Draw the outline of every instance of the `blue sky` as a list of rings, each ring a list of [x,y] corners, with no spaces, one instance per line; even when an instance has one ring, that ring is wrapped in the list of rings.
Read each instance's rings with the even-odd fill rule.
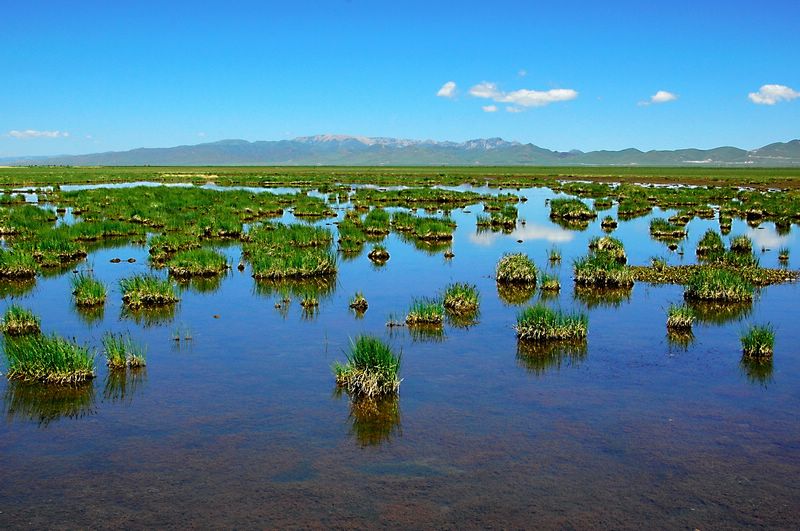
[[[497,136],[554,149],[664,149],[729,145],[750,148],[800,137],[800,2],[793,0],[766,2],[560,2],[382,2],[357,0],[324,2],[91,2],[45,1],[5,2],[0,45],[0,156],[78,153],[187,144],[230,138],[268,140],[323,133],[457,140]],[[448,81],[456,85],[449,97],[436,95]]]

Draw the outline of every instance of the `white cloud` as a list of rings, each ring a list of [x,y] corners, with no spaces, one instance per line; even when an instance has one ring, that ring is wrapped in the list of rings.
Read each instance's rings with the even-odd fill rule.
[[[440,88],[436,95],[439,97],[451,98],[455,97],[456,83],[452,81],[448,81]]]
[[[773,84],[761,85],[759,91],[749,93],[748,97],[753,103],[767,105],[773,105],[782,101],[790,101],[800,97],[800,93],[785,85]]]
[[[555,102],[574,100],[578,96],[578,92],[572,89],[554,89],[543,91],[524,89],[508,92],[504,92],[498,89],[497,84],[490,82],[482,82],[470,88],[469,94],[474,97],[490,99],[500,103],[512,103],[518,111],[522,107],[539,107],[548,105]]]
[[[664,90],[658,90],[655,94],[651,96],[649,100],[645,101],[640,101],[637,105],[643,106],[647,106],[653,104],[659,104],[674,101],[678,99],[678,95]]]
[[[482,106],[482,110],[485,112],[490,113],[496,112],[499,108],[495,105],[485,105],[487,106]]]
[[[497,88],[496,83],[486,82],[482,82],[470,88],[469,93],[470,95],[475,97],[482,98],[495,99],[501,96],[501,92]]]
[[[518,113],[524,111],[521,108],[513,106],[506,106],[506,111],[510,113]]]
[[[69,133],[65,131],[41,131],[29,129],[27,130],[12,130],[8,132],[8,136],[21,139],[38,138],[58,138],[69,137]]]
[[[651,103],[664,103],[676,100],[679,97],[675,94],[664,90],[658,90],[650,99]]]

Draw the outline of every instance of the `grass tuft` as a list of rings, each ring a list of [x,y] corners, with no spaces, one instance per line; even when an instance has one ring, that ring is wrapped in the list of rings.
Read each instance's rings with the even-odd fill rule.
[[[142,274],[120,280],[120,286],[124,303],[130,308],[136,308],[152,306],[161,306],[174,303],[179,300],[172,285],[169,281],[150,274]]]
[[[128,366],[132,368],[137,368],[145,366],[146,362],[145,348],[134,342],[129,333],[125,334],[116,334],[109,332],[103,336],[102,342],[107,361],[108,367],[112,369],[122,369]]]
[[[775,336],[773,327],[769,324],[764,325],[752,325],[746,333],[740,337],[744,357],[751,359],[762,360],[771,358],[773,354]]]
[[[101,305],[105,303],[107,292],[105,285],[100,281],[90,275],[82,273],[72,276],[72,293],[74,296],[76,305],[82,307],[92,307]]]
[[[670,305],[667,312],[667,328],[670,330],[690,331],[695,318],[694,310],[686,306]]]
[[[35,334],[39,334],[41,330],[40,325],[40,319],[30,310],[15,304],[13,304],[8,307],[3,317],[2,324],[2,332],[9,336],[17,336]]]
[[[224,255],[217,251],[210,249],[192,249],[178,252],[168,263],[169,271],[172,276],[183,278],[197,276],[207,277],[218,275],[227,270],[228,266],[227,260]]]
[[[442,326],[444,315],[444,306],[440,300],[426,297],[414,299],[407,313],[405,320],[406,324],[420,326],[433,326],[438,327]]]
[[[740,302],[752,300],[754,287],[738,273],[724,269],[704,267],[694,272],[688,279],[684,293],[684,297],[688,300],[709,301]]]
[[[368,308],[368,301],[364,296],[362,292],[358,291],[350,300],[349,305],[350,308],[358,312],[365,312]]]
[[[515,328],[518,339],[526,341],[582,340],[586,338],[588,323],[588,317],[584,314],[567,314],[557,310],[553,310],[541,304],[523,309],[518,315]]]
[[[499,283],[524,284],[536,284],[538,270],[534,262],[526,255],[522,253],[505,254],[496,265],[496,281]]]
[[[351,340],[350,349],[346,354],[347,363],[343,365],[336,362],[333,368],[337,385],[343,388],[353,396],[372,397],[393,394],[397,393],[401,381],[398,376],[400,366],[401,356],[394,354],[390,346],[378,338],[364,335]]]
[[[7,376],[11,379],[57,384],[78,384],[94,377],[94,356],[87,348],[55,335],[31,335],[4,340],[4,349],[8,364]]]
[[[443,307],[453,314],[468,314],[476,312],[479,306],[479,293],[477,288],[474,284],[460,283],[454,283],[447,286],[444,292],[443,299]]]

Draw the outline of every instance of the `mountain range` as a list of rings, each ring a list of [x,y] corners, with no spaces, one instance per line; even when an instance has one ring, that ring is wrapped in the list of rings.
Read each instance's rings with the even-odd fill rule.
[[[605,150],[584,152],[579,150],[563,152],[549,150],[530,143],[525,144],[496,138],[478,139],[460,142],[335,135],[317,135],[277,141],[222,140],[214,142],[165,148],[141,148],[130,150],[78,155],[65,155],[42,157],[15,157],[0,159],[0,164],[9,165],[135,166],[250,165],[332,165],[355,166],[455,165],[462,166],[482,165],[491,166],[687,166],[761,167],[800,166],[800,140],[774,143],[751,151],[729,146],[706,150],[692,149],[642,151],[632,148],[616,151]]]

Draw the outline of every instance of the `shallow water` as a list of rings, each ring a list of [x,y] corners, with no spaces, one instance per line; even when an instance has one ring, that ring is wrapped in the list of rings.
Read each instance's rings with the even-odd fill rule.
[[[511,234],[476,232],[477,205],[451,213],[458,224],[451,260],[418,249],[393,234],[384,240],[392,259],[380,268],[366,258],[370,245],[355,259],[341,260],[336,280],[315,314],[304,313],[297,300],[278,310],[275,288],[234,269],[220,281],[187,285],[174,312],[130,314],[122,310],[117,280],[147,269],[147,248],[129,245],[93,250],[87,262],[111,289],[104,310],[98,314],[79,313],[70,300],[69,273],[38,278],[34,285],[1,287],[6,304],[14,296],[42,317],[43,328],[97,346],[104,331],[127,331],[149,347],[147,368],[123,378],[109,374],[98,356],[98,377],[89,387],[57,393],[0,380],[5,422],[0,427],[4,474],[0,487],[0,527],[369,527],[577,527],[634,528],[797,526],[800,491],[796,479],[800,470],[800,332],[796,325],[798,285],[788,284],[763,288],[751,306],[710,317],[694,327],[694,340],[687,345],[673,344],[666,338],[665,309],[682,298],[682,287],[638,284],[629,292],[605,294],[575,292],[571,278],[571,260],[586,253],[588,239],[601,234],[599,218],[584,231],[567,230],[549,221],[545,200],[555,196],[547,189],[530,189],[519,215],[527,221]],[[564,260],[552,269],[561,279],[562,291],[547,304],[589,313],[589,335],[585,351],[554,352],[535,358],[518,346],[512,326],[519,307],[500,298],[493,277],[495,263],[504,252],[525,251],[544,269],[549,248],[560,248]],[[366,331],[386,338],[404,355],[399,400],[361,409],[335,392],[331,364],[344,358],[349,338]],[[386,329],[387,316],[404,314],[413,296],[433,295],[453,280],[475,283],[482,293],[479,323],[464,328],[447,324],[442,337],[412,336],[406,328]],[[674,263],[693,263],[695,242],[717,221],[692,220],[682,256],[648,237],[649,216],[625,222],[612,234],[625,242],[631,264],[645,264],[654,254]],[[742,366],[738,334],[749,323],[770,321],[778,331],[772,370]],[[781,237],[770,222],[755,230],[737,219],[731,234],[751,234],[763,265],[777,267],[778,245],[800,254],[795,228]],[[347,309],[348,298],[363,290],[370,307],[362,319]],[[238,244],[221,247],[235,266],[239,259]]]

